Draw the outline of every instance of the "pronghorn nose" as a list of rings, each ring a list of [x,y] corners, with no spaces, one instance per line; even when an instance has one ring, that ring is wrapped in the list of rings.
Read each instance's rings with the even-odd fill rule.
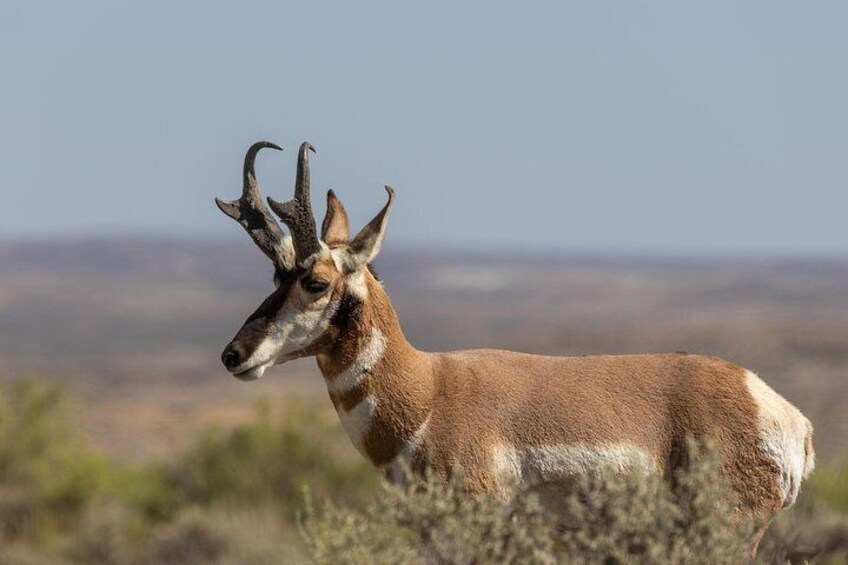
[[[232,369],[240,365],[244,359],[244,351],[242,347],[233,341],[226,347],[221,357],[223,363],[227,369]]]

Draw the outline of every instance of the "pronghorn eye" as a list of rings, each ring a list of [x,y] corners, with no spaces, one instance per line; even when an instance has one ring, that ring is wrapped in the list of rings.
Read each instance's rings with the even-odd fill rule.
[[[330,283],[323,281],[319,280],[305,279],[301,279],[301,283],[303,287],[307,292],[314,293],[319,293],[325,291],[328,287]]]

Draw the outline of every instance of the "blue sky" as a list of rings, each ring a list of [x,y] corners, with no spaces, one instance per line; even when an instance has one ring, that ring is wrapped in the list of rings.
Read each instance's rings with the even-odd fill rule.
[[[7,3],[0,14],[0,65],[4,77],[0,100],[0,234],[6,237],[127,233],[165,233],[230,239],[245,236],[213,206],[213,196],[236,197],[243,152],[252,141],[269,138],[287,149],[261,155],[258,174],[265,193],[284,199],[292,188],[297,143],[308,138],[320,151],[312,161],[316,208],[323,211],[323,190],[334,187],[359,225],[383,205],[382,183],[391,183],[399,193],[387,243],[594,252],[827,255],[848,253],[845,212],[848,207],[848,4],[841,2],[644,2],[468,3],[144,2]]]

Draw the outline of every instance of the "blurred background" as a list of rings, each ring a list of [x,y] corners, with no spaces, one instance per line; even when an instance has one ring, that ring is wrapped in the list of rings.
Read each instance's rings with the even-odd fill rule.
[[[837,469],[848,449],[848,251],[844,214],[848,201],[848,75],[843,73],[848,5],[775,2],[684,4],[671,2],[494,4],[302,3],[61,3],[4,5],[0,19],[0,62],[6,79],[0,95],[0,399],[0,528],[23,562],[44,549],[84,562],[90,548],[66,548],[67,524],[84,524],[93,540],[117,522],[121,541],[136,521],[154,529],[154,552],[177,548],[198,504],[216,508],[239,496],[278,508],[291,524],[298,485],[305,480],[325,496],[354,500],[373,490],[374,478],[343,438],[312,359],[274,368],[258,383],[238,383],[220,366],[219,352],[272,287],[270,266],[239,227],[216,209],[213,198],[239,195],[243,152],[255,140],[270,139],[287,151],[260,155],[257,172],[264,192],[282,200],[293,188],[296,146],[307,139],[319,149],[312,162],[315,209],[321,221],[325,189],[336,189],[358,229],[383,205],[382,183],[394,185],[398,194],[383,254],[375,262],[412,343],[427,350],[493,347],[552,354],[688,351],[721,356],[755,371],[813,420],[820,461]],[[122,518],[103,522],[94,501],[107,500]],[[124,540],[95,560],[126,562]],[[848,512],[848,487],[828,497],[835,509]],[[290,539],[291,525],[267,535]],[[254,512],[239,523],[266,522]]]

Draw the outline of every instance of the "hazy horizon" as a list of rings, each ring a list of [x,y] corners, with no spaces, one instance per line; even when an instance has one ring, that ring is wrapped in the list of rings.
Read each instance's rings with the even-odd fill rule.
[[[733,263],[745,261],[780,262],[798,262],[848,264],[848,251],[795,252],[778,250],[756,251],[743,249],[733,250],[693,250],[664,248],[650,249],[633,249],[609,247],[584,248],[560,246],[529,246],[501,244],[488,246],[478,243],[471,244],[407,240],[385,244],[382,255],[395,256],[407,253],[445,257],[456,256],[465,256],[496,260],[499,255],[511,260],[531,260],[541,259],[613,262],[626,262],[631,261],[683,263]],[[239,229],[235,234],[197,233],[190,234],[162,231],[68,232],[57,234],[0,234],[0,246],[35,246],[77,245],[84,249],[89,245],[136,243],[144,245],[160,242],[172,242],[186,245],[240,247],[242,252],[248,255],[261,254],[244,232]]]

